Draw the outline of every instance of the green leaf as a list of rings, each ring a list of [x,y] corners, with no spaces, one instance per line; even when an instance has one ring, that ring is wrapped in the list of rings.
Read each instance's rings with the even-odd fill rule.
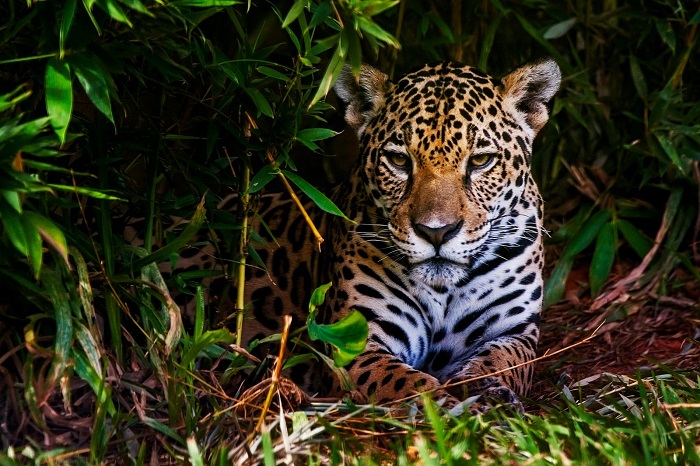
[[[67,243],[62,231],[50,220],[42,215],[31,211],[24,212],[25,221],[26,221],[33,225],[45,242],[49,244],[52,248],[61,255],[66,263],[68,263],[68,248]]]
[[[564,294],[567,280],[573,265],[573,259],[560,258],[553,270],[549,278],[546,282],[544,289],[544,294],[542,308],[546,309],[560,300]]]
[[[309,309],[310,313],[314,313],[321,306],[325,300],[325,296],[328,290],[332,285],[332,281],[316,288],[312,294],[309,304]],[[312,316],[309,316],[308,320],[312,320]]]
[[[309,197],[316,203],[316,205],[324,211],[351,221],[332,201],[316,188],[297,175],[287,170],[282,170],[282,173]]]
[[[644,258],[651,248],[653,243],[640,232],[633,224],[626,220],[622,219],[617,219],[617,225],[618,229],[622,234],[624,238],[640,258]]]
[[[105,193],[99,190],[74,186],[52,184],[48,184],[48,186],[54,189],[62,191],[69,192],[86,195],[93,198],[97,199],[112,200],[125,201],[124,199]]]
[[[567,34],[573,27],[577,22],[577,17],[573,17],[555,24],[549,27],[543,34],[543,38],[549,40],[553,39],[557,39]]]
[[[256,88],[244,88],[245,93],[249,96],[256,106],[259,112],[264,115],[272,118],[274,115],[273,111],[269,103],[260,90]]]
[[[655,24],[657,31],[663,42],[667,44],[671,50],[673,54],[675,54],[676,48],[676,37],[673,28],[668,20],[664,19],[657,19]]]
[[[179,236],[168,244],[155,252],[144,257],[138,260],[129,266],[129,270],[133,272],[137,272],[147,265],[153,263],[159,263],[168,259],[171,254],[177,252],[180,248],[184,247],[187,243],[199,230],[204,221],[206,212],[204,205],[205,198],[203,197],[198,206],[193,216]]]
[[[608,277],[613,264],[617,249],[617,234],[614,222],[609,222],[602,227],[598,236],[589,271],[589,279],[592,296],[597,296]]]
[[[127,26],[133,27],[133,25],[126,15],[126,14],[119,4],[114,0],[96,0],[96,4],[110,16],[113,20],[129,25]]]
[[[271,165],[265,165],[257,172],[250,182],[249,189],[243,194],[250,194],[255,193],[259,191],[265,187],[272,179],[279,174],[279,170]]]
[[[576,256],[592,243],[605,223],[609,220],[611,213],[609,210],[601,210],[591,217],[574,236],[565,249],[562,255],[562,259],[572,259]]]
[[[65,43],[69,34],[72,23],[74,18],[77,0],[66,0],[62,13],[59,34],[59,46],[60,58],[63,59],[65,52]]]
[[[73,331],[72,313],[67,290],[62,281],[59,275],[55,270],[45,269],[41,275],[41,282],[47,294],[51,301],[54,312],[56,331],[54,339],[54,358],[51,369],[51,376],[55,382],[63,375],[68,363],[70,353],[72,349]]]
[[[648,93],[647,85],[636,56],[630,54],[629,58],[630,66],[630,70],[634,85],[636,89],[638,94],[642,99],[646,100]]]
[[[239,0],[176,0],[168,3],[168,6],[183,7],[195,7],[199,8],[220,7],[227,7],[244,3]]]
[[[106,71],[101,61],[96,55],[92,54],[88,56],[80,54],[76,54],[68,56],[74,72],[89,98],[100,112],[102,112],[114,125],[114,120],[112,112],[109,86],[111,82],[111,77]]]
[[[289,81],[289,77],[282,73],[271,68],[264,66],[259,66],[257,69],[258,72],[266,76],[285,82]]]
[[[339,43],[321,80],[319,86],[308,107],[311,108],[317,102],[324,98],[330,90],[331,87],[335,82],[340,74],[345,60],[345,50],[344,52],[340,42]]]
[[[220,329],[207,331],[201,334],[188,349],[182,357],[180,364],[184,367],[188,367],[189,364],[193,362],[198,355],[208,347],[217,344],[228,344],[235,341],[235,336],[231,332],[224,328]]]
[[[674,144],[667,138],[663,135],[655,132],[655,136],[662,148],[664,152],[675,166],[683,173],[685,173],[685,170],[681,161],[680,155],[678,153]]]
[[[282,29],[287,28],[303,11],[308,2],[305,0],[295,0],[295,1],[287,15],[282,23]]]
[[[26,254],[30,262],[36,280],[38,280],[41,274],[41,271],[43,259],[43,253],[41,237],[38,229],[35,223],[31,221],[31,217],[30,212],[25,211],[21,218],[23,231],[27,249]]]
[[[337,322],[332,324],[317,324],[315,320],[319,307],[324,301],[326,292],[333,283],[329,283],[318,287],[313,293],[309,305],[309,314],[307,321],[309,335],[312,341],[319,340],[332,346],[333,359],[336,366],[343,367],[364,351],[369,330],[367,321],[362,314],[354,310]]]

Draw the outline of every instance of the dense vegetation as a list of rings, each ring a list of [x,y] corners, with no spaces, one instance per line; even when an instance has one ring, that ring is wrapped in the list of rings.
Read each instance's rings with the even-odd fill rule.
[[[565,76],[549,122],[538,138],[532,166],[547,202],[553,267],[545,299],[550,306],[562,298],[570,271],[579,263],[591,263],[583,292],[598,312],[617,310],[616,297],[637,291],[663,297],[698,282],[697,220],[700,147],[700,58],[698,51],[700,12],[695,2],[655,1],[464,1],[303,0],[256,4],[230,0],[8,0],[0,5],[0,407],[3,464],[30,461],[146,462],[153,458],[226,463],[228,457],[245,455],[247,444],[267,462],[308,449],[337,463],[349,462],[342,450],[376,460],[391,453],[401,462],[446,463],[577,460],[587,465],[598,452],[610,463],[698,463],[698,375],[679,373],[624,382],[625,401],[588,409],[610,394],[605,387],[579,406],[565,393],[566,404],[543,417],[441,420],[429,403],[425,424],[392,419],[377,411],[348,425],[330,408],[326,422],[297,412],[290,420],[280,415],[260,433],[230,387],[249,360],[226,349],[236,336],[218,325],[237,316],[217,314],[218,306],[202,303],[202,280],[211,278],[211,271],[189,271],[164,280],[155,264],[176,260],[178,251],[209,236],[217,238],[229,277],[236,278],[241,263],[256,263],[255,232],[241,236],[241,219],[215,208],[223,195],[274,190],[281,172],[301,192],[326,202],[303,179],[337,181],[351,160],[330,138],[344,127],[325,98],[343,63],[367,62],[395,75],[427,61],[455,58],[498,76],[533,57],[553,56]],[[170,291],[199,299],[193,321],[184,326]],[[122,233],[132,218],[143,218],[144,247],[126,244]],[[376,452],[359,448],[367,429],[381,431]],[[185,227],[169,229],[170,215],[189,220]],[[356,438],[329,440],[333,432]]]

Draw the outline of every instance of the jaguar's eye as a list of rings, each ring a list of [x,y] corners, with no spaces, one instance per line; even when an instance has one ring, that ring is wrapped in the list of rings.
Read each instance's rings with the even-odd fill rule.
[[[470,156],[468,163],[470,168],[480,168],[484,167],[490,163],[494,159],[495,155],[490,153],[485,153],[483,154],[477,154]]]
[[[387,150],[389,151],[385,151],[385,155],[392,164],[399,168],[404,169],[408,168],[410,162],[408,155],[400,152]]]

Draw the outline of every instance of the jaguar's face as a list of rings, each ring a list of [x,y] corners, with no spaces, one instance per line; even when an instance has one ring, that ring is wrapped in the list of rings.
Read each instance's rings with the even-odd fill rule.
[[[529,171],[529,161],[532,141],[537,131],[546,121],[546,108],[540,103],[541,108],[512,98],[507,76],[501,83],[473,68],[451,63],[423,68],[386,87],[382,103],[361,129],[360,145],[364,162],[364,180],[369,193],[386,220],[391,240],[419,280],[434,286],[445,286],[465,278],[469,269],[489,241],[493,241],[494,226],[507,216],[512,216],[522,203],[527,188],[533,186]]]

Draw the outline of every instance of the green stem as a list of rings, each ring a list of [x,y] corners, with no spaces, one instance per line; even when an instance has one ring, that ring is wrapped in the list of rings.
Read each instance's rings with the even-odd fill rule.
[[[236,319],[236,344],[241,347],[242,341],[243,319],[245,300],[245,277],[246,255],[246,250],[248,235],[248,217],[247,212],[249,200],[249,195],[247,192],[249,188],[250,178],[250,167],[244,160],[243,167],[241,189],[242,194],[241,199],[241,206],[242,218],[241,233],[239,241],[238,285],[237,290],[236,310],[237,314]]]

